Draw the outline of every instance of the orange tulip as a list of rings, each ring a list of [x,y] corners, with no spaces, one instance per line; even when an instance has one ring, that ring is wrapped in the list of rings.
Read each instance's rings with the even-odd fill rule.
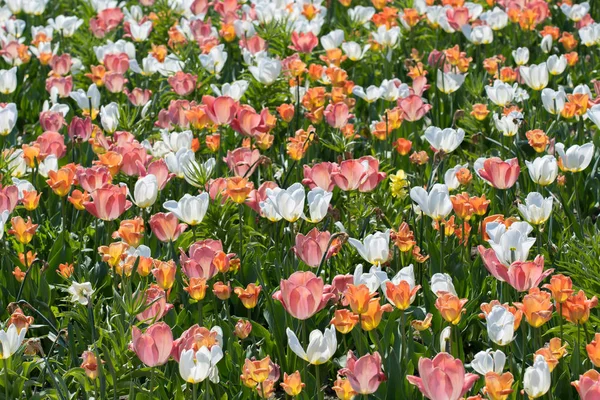
[[[591,307],[592,309],[599,303],[597,297],[595,296],[588,300],[583,290],[580,290],[577,294],[570,296],[564,303],[562,307],[562,315],[570,322],[578,324],[583,324],[589,319]]]
[[[74,271],[74,267],[73,264],[61,263],[63,264],[59,264],[59,266],[56,272],[65,279],[69,279],[71,275],[72,275]]]
[[[24,281],[26,274],[26,272],[22,271],[19,267],[15,267],[12,273],[16,280],[21,283],[22,282]]]
[[[423,320],[415,320],[411,321],[411,326],[415,329],[419,331],[424,331],[430,328],[432,320],[432,314],[428,313]]]
[[[89,379],[94,380],[97,378],[99,373],[98,368],[98,362],[94,352],[90,351],[84,351],[82,355],[83,362],[80,367],[84,369],[86,375]]]
[[[488,109],[486,104],[482,104],[478,103],[479,104],[474,104],[472,110],[470,114],[471,115],[475,118],[480,121],[483,121],[487,116],[490,112]]]
[[[351,284],[347,286],[344,296],[351,308],[354,313],[359,314],[363,314],[368,311],[369,303],[371,299],[375,294],[371,294],[368,288],[365,284],[361,284],[357,286]]]
[[[534,361],[537,355],[542,355],[546,361],[548,365],[551,373],[558,364],[560,360],[566,353],[566,344],[561,346],[561,338],[555,337],[550,340],[545,346],[534,353],[533,357]]]
[[[338,376],[337,380],[334,382],[334,386],[332,388],[336,393],[337,397],[342,400],[350,400],[359,394],[354,391],[349,381]]]
[[[39,224],[33,224],[29,216],[26,223],[22,217],[18,216],[12,218],[11,221],[12,228],[8,232],[9,234],[13,234],[18,241],[23,244],[28,244],[33,238]]]
[[[115,176],[119,171],[123,162],[123,156],[117,152],[111,151],[106,152],[106,153],[98,155],[98,160],[93,163],[97,165],[102,165],[108,168],[109,171],[112,176]]]
[[[285,372],[283,381],[280,385],[289,396],[296,396],[300,394],[305,385],[301,380],[301,376],[299,371],[295,371],[295,372],[289,375]]]
[[[501,375],[495,372],[488,372],[485,376],[485,387],[483,391],[488,397],[491,400],[506,400],[513,391],[511,388],[514,380],[513,376],[509,371]]]
[[[257,304],[259,295],[262,289],[261,285],[257,286],[253,283],[250,283],[245,289],[242,287],[236,287],[234,290],[235,294],[237,295],[244,306],[248,309],[254,308]]]
[[[70,168],[64,167],[56,171],[50,170],[48,173],[48,178],[50,178],[46,180],[47,183],[58,196],[62,197],[66,196],[69,192],[73,183],[74,183],[75,175],[74,171]]]
[[[588,356],[590,360],[596,367],[600,367],[600,333],[596,333],[594,339],[592,342],[586,345],[586,349]]]
[[[565,302],[573,293],[572,286],[572,282],[571,278],[561,274],[556,274],[551,277],[549,284],[546,284],[542,287],[551,291],[555,302],[559,304]]]
[[[230,197],[235,203],[240,204],[244,203],[249,194],[254,188],[253,183],[248,181],[248,179],[238,176],[227,179],[227,184],[226,195]]]
[[[548,292],[542,291],[538,288],[532,288],[526,296],[524,296],[522,303],[514,303],[515,306],[524,313],[527,320],[530,325],[535,328],[538,328],[547,322],[552,316],[552,310],[553,306],[551,302],[551,294]]]
[[[22,203],[25,209],[29,211],[33,211],[34,210],[38,207],[40,198],[42,193],[38,194],[35,190],[30,191],[24,190],[23,193]]]
[[[89,194],[86,191],[82,192],[76,188],[67,199],[77,210],[84,210],[85,208],[84,204],[85,202],[89,202],[91,198]]]
[[[365,313],[361,314],[359,319],[361,324],[362,329],[366,331],[370,331],[377,328],[381,321],[384,312],[389,312],[393,311],[393,307],[389,304],[381,306],[379,298],[372,298],[369,302],[367,310]]]
[[[410,284],[406,281],[400,281],[398,285],[394,285],[390,280],[386,284],[386,290],[385,294],[388,300],[397,308],[401,310],[406,310],[411,304],[414,300],[419,289],[420,289],[420,284],[411,289]]]
[[[234,328],[234,334],[239,338],[243,340],[244,339],[248,337],[252,330],[252,325],[250,321],[241,319],[239,319]]]
[[[34,319],[30,316],[26,316],[18,306],[13,312],[10,317],[9,321],[7,322],[7,326],[13,325],[17,328],[17,332],[20,333],[21,330],[25,328],[26,330],[33,323]]]
[[[270,370],[271,372],[270,357],[268,356],[261,360],[254,360],[246,359],[244,364],[242,368],[242,374],[240,377],[245,386],[252,388],[254,388],[259,384],[265,381],[269,376]]]
[[[154,260],[154,266],[155,268],[151,271],[157,281],[158,286],[165,290],[171,289],[175,281],[175,277],[177,269],[175,262],[172,260],[166,261]]]
[[[337,331],[343,334],[346,334],[352,331],[352,330],[359,321],[359,316],[346,309],[339,309],[335,311],[334,316],[330,323],[335,326]]]
[[[126,251],[129,247],[128,243],[122,242],[116,242],[111,244],[108,246],[100,246],[98,249],[99,254],[102,256],[102,260],[106,263],[113,268],[117,267],[121,261],[125,259],[126,255]]]
[[[464,220],[469,220],[473,214],[474,210],[473,206],[470,202],[470,198],[468,193],[464,192],[460,194],[456,195],[449,196],[452,203],[454,211],[458,217]]]
[[[445,292],[437,298],[435,305],[440,312],[442,316],[446,321],[456,325],[460,322],[461,316],[465,311],[463,307],[467,303],[468,299],[460,299],[456,296],[451,293]]]
[[[205,296],[207,287],[205,278],[194,277],[190,279],[188,286],[183,289],[195,300],[199,301],[203,300]]]
[[[144,232],[145,228],[143,219],[139,217],[135,217],[134,219],[126,220],[121,221],[118,231],[113,232],[112,237],[114,239],[120,238],[124,241],[129,245],[133,247],[138,247]]]
[[[225,284],[223,282],[219,281],[213,284],[213,294],[218,298],[223,301],[229,299],[231,295],[231,287],[229,283]]]
[[[414,239],[414,233],[410,229],[409,225],[405,222],[402,223],[397,231],[393,231],[391,237],[395,244],[401,252],[407,252],[411,250],[416,243]]]

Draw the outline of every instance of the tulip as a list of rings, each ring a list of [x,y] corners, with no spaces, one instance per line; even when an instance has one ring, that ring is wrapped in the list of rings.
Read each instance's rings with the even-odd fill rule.
[[[451,278],[448,274],[442,273],[437,273],[432,276],[430,284],[430,288],[432,292],[438,296],[442,295],[444,293],[450,293],[456,295],[456,291]]]
[[[331,175],[336,185],[342,190],[347,191],[359,189],[362,192],[368,192],[374,189],[380,181],[384,179],[386,174],[379,171],[379,162],[374,157],[366,156],[359,159],[347,160],[341,162],[338,168],[335,168]]]
[[[6,330],[0,330],[0,342],[1,346],[0,359],[5,360],[9,358],[18,350],[22,343],[27,332],[27,328],[24,328],[19,331],[16,325],[11,323]]]
[[[273,211],[278,215],[290,222],[295,222],[303,215],[303,211],[305,200],[305,191],[301,183],[295,183],[287,189],[274,188],[274,189],[266,189],[267,200],[261,203],[261,210],[265,211],[263,205],[272,207]]]
[[[525,220],[533,225],[540,225],[547,221],[552,211],[553,197],[544,198],[540,193],[533,192],[528,194],[525,200],[525,204],[519,204],[518,207],[519,211]]]
[[[143,334],[140,329],[135,326],[132,327],[132,338],[131,347],[143,363],[150,367],[153,367],[165,364],[169,360],[173,345],[173,337],[171,329],[165,322],[160,322],[150,326]]]
[[[323,232],[319,232],[317,228],[313,228],[306,236],[300,233],[296,234],[295,244],[293,250],[297,257],[309,266],[315,268],[319,266],[324,254],[326,259],[330,258],[333,255],[339,250],[339,241],[334,240],[330,245],[331,234],[327,231]]]
[[[542,90],[541,97],[543,106],[546,111],[551,114],[555,115],[559,114],[564,110],[565,104],[567,100],[567,96],[562,88],[557,91],[547,88]]]
[[[506,359],[506,355],[500,350],[492,351],[492,348],[487,350],[478,352],[474,357],[470,365],[476,372],[483,376],[490,372],[494,372],[501,375],[505,365]]]
[[[410,192],[410,196],[413,201],[419,205],[421,212],[438,222],[444,219],[449,215],[453,208],[449,195],[448,186],[441,184],[434,184],[430,191],[428,192],[421,187],[413,187]]]
[[[100,109],[101,123],[104,130],[109,133],[114,133],[118,126],[120,115],[119,109],[117,103],[112,102],[106,106],[102,106]]]
[[[179,362],[179,371],[181,376],[186,382],[194,384],[201,382],[208,378],[215,383],[219,382],[218,370],[216,366],[219,361],[224,357],[220,346],[214,345],[210,350],[203,345],[197,352],[192,349],[184,350],[181,354]]]
[[[590,5],[588,1],[578,4],[568,5],[570,4],[561,4],[560,8],[563,13],[566,16],[574,22],[578,22],[582,20],[586,16],[590,10]]]
[[[374,265],[380,265],[388,260],[389,256],[390,231],[389,229],[384,232],[378,232],[368,235],[362,242],[353,238],[348,239],[349,242],[366,261]]]
[[[335,186],[335,184],[332,179],[332,174],[338,164],[327,162],[323,162],[310,167],[304,164],[303,171],[304,180],[303,178],[302,182],[304,185],[308,185],[310,189],[314,189],[316,186],[327,192],[332,192]]]
[[[89,379],[94,380],[98,377],[99,373],[98,368],[98,361],[93,351],[86,350],[82,354],[81,359],[82,357],[82,363],[80,366],[80,368],[84,369],[86,375]]]
[[[551,155],[545,155],[545,156],[536,158],[533,162],[525,161],[529,175],[533,182],[542,186],[547,186],[554,182],[558,174],[558,164],[555,157]]]
[[[337,379],[334,383],[334,385],[332,388],[335,392],[338,398],[342,400],[350,400],[354,399],[357,394],[352,387],[348,379],[342,379],[339,375]],[[356,6],[359,7],[361,6]]]
[[[493,158],[486,159],[483,164],[483,168],[477,171],[481,177],[487,181],[493,186],[498,189],[507,189],[513,186],[517,180],[520,172],[520,169],[517,158],[509,159],[511,160],[503,161],[497,157],[491,157]]]
[[[539,91],[543,89],[547,86],[549,78],[548,69],[546,63],[542,63],[538,65],[525,66],[519,67],[519,73],[521,77],[527,86],[534,90]]]
[[[455,150],[462,143],[465,134],[464,130],[460,128],[456,130],[452,128],[447,128],[443,130],[435,126],[431,126],[426,129],[424,136],[431,146],[437,151],[442,151],[445,153],[449,153]]]
[[[4,94],[8,94],[12,93],[16,90],[17,84],[17,67],[14,67],[9,70],[0,70],[0,93]]]
[[[346,367],[340,370],[340,374],[346,376],[354,391],[359,394],[368,395],[376,392],[379,387],[380,383],[386,380],[386,376],[382,371],[382,362],[381,357],[378,352],[365,355],[357,359],[352,350],[348,352]]]
[[[248,69],[254,78],[256,80],[264,85],[268,86],[272,84],[276,81],[280,74],[282,69],[282,65],[281,61],[275,59],[271,59],[265,56],[260,58],[257,65],[252,65],[248,67]]]
[[[514,379],[513,375],[509,371],[503,374],[494,372],[490,372],[485,375],[485,385],[484,391],[487,395],[490,400],[506,400],[513,391],[511,388],[513,384]]]
[[[369,86],[366,90],[362,87],[357,85],[352,88],[352,94],[364,100],[368,103],[372,103],[378,100],[383,94],[383,90],[379,87],[373,85]]]
[[[524,296],[522,303],[513,303],[515,307],[516,307],[524,313],[529,324],[534,328],[538,328],[547,322],[552,316],[552,311],[553,307],[550,299],[551,297],[549,292],[542,291],[538,288],[532,288],[526,296]]]
[[[78,303],[85,306],[88,305],[90,296],[94,293],[94,289],[92,287],[90,282],[79,283],[74,281],[71,285],[67,290],[68,293],[72,295],[71,302]]]
[[[308,221],[313,223],[317,223],[324,219],[327,215],[328,208],[333,195],[333,193],[325,191],[320,188],[315,188],[310,191],[307,196],[310,218],[304,218]]]
[[[46,182],[59,197],[63,197],[69,194],[72,184],[74,183],[75,175],[74,171],[70,168],[64,167],[57,171],[52,170],[47,173],[49,178]]]
[[[172,213],[158,213],[151,216],[149,222],[152,231],[157,238],[159,240],[163,242],[175,241],[186,229],[188,224],[178,223],[178,219],[176,215]]]
[[[551,384],[551,374],[548,365],[543,356],[537,356],[535,357],[534,366],[526,368],[523,380],[524,391],[528,394],[529,398],[533,399],[541,397],[549,391]]]
[[[595,104],[597,105],[594,105],[588,110],[586,114],[589,119],[596,124],[597,127],[600,128],[600,104]]]
[[[565,146],[561,143],[557,143],[555,146],[556,151],[559,155],[558,164],[562,170],[572,172],[578,172],[582,171],[588,167],[594,154],[594,144],[590,142],[583,145],[574,145],[570,147],[565,151]]]
[[[486,317],[486,321],[488,336],[493,342],[501,346],[509,344],[514,338],[514,326],[515,318],[513,314],[501,306],[494,306],[491,311]]]
[[[515,60],[515,63],[519,66],[526,65],[529,60],[529,49],[526,47],[520,47],[515,50],[512,51],[512,55],[514,60]]]
[[[138,180],[135,185],[134,192],[134,201],[137,206],[141,208],[147,208],[152,206],[155,202],[157,198],[158,194],[158,182],[156,176],[151,174],[149,174]]]
[[[494,114],[493,118],[496,129],[503,134],[503,136],[509,137],[513,137],[518,133],[520,126],[520,122],[523,118],[523,114],[519,112],[512,111],[507,115],[503,115],[499,118],[497,114]]]
[[[588,356],[590,360],[596,367],[600,367],[600,333],[596,333],[594,339],[590,343],[586,345],[586,349]]]
[[[413,265],[412,264],[407,267],[403,268],[390,280],[383,283],[382,286],[385,296],[390,303],[400,310],[406,310],[415,299],[418,291],[421,287],[420,285],[415,286],[415,282]]]
[[[260,152],[257,150],[250,150],[250,149],[241,147],[227,152],[227,156],[223,159],[231,170],[238,176],[245,177],[250,177],[256,169],[259,163],[260,157]]]
[[[556,55],[552,55],[546,60],[548,71],[551,75],[559,75],[563,73],[567,66],[567,60],[564,55],[560,55],[560,57]]]
[[[164,208],[176,215],[179,220],[193,226],[200,224],[205,217],[209,204],[209,194],[205,192],[197,196],[193,196],[187,193],[178,201],[172,200],[166,201],[163,205]]]
[[[261,360],[254,360],[246,359],[242,368],[243,373],[240,377],[245,386],[252,388],[256,388],[260,384],[264,383],[268,380],[270,375],[274,368],[271,361],[269,356],[268,356]]]
[[[389,312],[393,311],[393,307],[389,304],[381,305],[379,298],[371,298],[368,303],[366,310],[360,316],[360,320],[361,326],[364,331],[370,331],[376,329],[379,325],[383,316],[384,312]]]
[[[309,344],[305,352],[296,335],[291,329],[287,328],[286,332],[288,339],[288,344],[293,352],[299,357],[311,364],[318,365],[326,363],[334,355],[337,348],[337,341],[335,331],[335,327],[331,326],[330,328],[326,328],[324,332],[317,330],[313,330],[310,334]]]
[[[282,279],[280,285],[281,289],[275,292],[272,297],[280,302],[286,311],[295,318],[305,320],[311,317],[317,312],[324,308],[328,301],[335,296],[333,293],[327,293],[328,289],[324,284],[322,278],[318,278],[311,272],[307,272],[297,271],[290,276],[289,279]]]
[[[449,94],[456,92],[460,88],[464,82],[467,74],[460,74],[448,72],[444,72],[438,69],[437,74],[437,87],[442,93]]]
[[[339,309],[335,311],[333,319],[330,322],[331,325],[334,325],[337,331],[343,334],[346,334],[352,331],[355,326],[359,321],[359,316],[346,309]]]
[[[11,219],[11,223],[12,229],[9,230],[8,233],[14,235],[17,241],[23,244],[28,244],[33,238],[38,228],[38,224],[32,224],[31,217],[27,217],[27,222],[22,217],[18,216]]]
[[[431,360],[421,357],[418,364],[419,377],[413,376],[407,376],[408,381],[419,389],[424,396],[431,400],[457,400],[463,397],[471,388],[478,379],[477,374],[466,373],[462,362],[445,352],[441,352]]]
[[[591,369],[580,375],[579,380],[573,382],[570,384],[576,388],[581,400],[597,400],[600,396],[600,373],[595,370]]]
[[[515,289],[522,292],[538,286],[542,281],[554,271],[554,269],[549,269],[544,272],[544,256],[538,255],[533,262],[529,261],[515,261],[507,267],[500,262],[493,249],[484,249],[483,246],[479,246],[478,249],[485,265],[486,269],[497,279],[504,282],[508,282]]]
[[[208,73],[216,75],[218,77],[224,66],[228,58],[228,53],[224,51],[224,44],[220,44],[211,48],[208,54],[202,54],[199,56],[199,60],[202,66]]]
[[[13,103],[3,104],[5,105],[0,104],[0,136],[6,136],[11,133],[17,121],[18,115],[17,106]]]
[[[366,313],[368,309],[371,298],[376,294],[371,292],[368,286],[364,284],[355,285],[351,284],[348,284],[344,293],[344,297],[345,301],[349,304],[353,312],[360,315]]]
[[[379,289],[383,282],[387,281],[388,279],[387,273],[381,269],[381,266],[377,265],[372,265],[368,273],[363,273],[363,267],[360,263],[355,269],[353,276],[353,282],[355,286],[364,285],[366,286],[371,294],[373,294]]]
[[[289,375],[285,372],[283,382],[279,384],[283,388],[287,395],[294,397],[299,395],[302,391],[305,385],[301,380],[301,376],[299,371],[295,371],[295,372]]]
[[[118,218],[122,214],[131,207],[132,203],[126,199],[127,187],[120,186],[109,185],[91,192],[91,197],[92,201],[85,201],[83,204],[86,210],[97,218],[106,221],[111,221]]]
[[[526,222],[515,222],[507,228],[504,224],[496,222],[486,224],[486,232],[490,239],[488,242],[491,246],[500,262],[505,265],[509,265],[516,261],[526,261],[530,250],[536,240],[527,236],[534,229]]]
[[[491,102],[492,102],[498,106],[504,107],[513,101],[514,96],[518,85],[516,84],[512,86],[499,80],[495,80],[493,86],[486,86],[485,88],[487,95]]]
[[[591,308],[595,308],[598,303],[598,299],[594,296],[588,300],[583,290],[580,290],[578,293],[568,297],[562,306],[562,316],[570,322],[577,324],[584,324],[589,318]]]
[[[256,307],[258,300],[259,295],[262,289],[261,285],[257,286],[253,283],[249,283],[245,289],[241,287],[235,287],[234,291],[241,301],[245,308],[250,309]]]
[[[324,112],[324,116],[326,121],[328,125],[335,129],[341,129],[347,124],[349,119],[354,117],[349,112],[348,106],[342,102],[341,103],[331,104],[328,105]]]
[[[460,299],[455,295],[451,293],[446,292],[438,296],[435,303],[436,308],[439,310],[442,316],[446,321],[456,325],[460,322],[461,316],[466,310],[462,307],[469,301],[466,299]]]

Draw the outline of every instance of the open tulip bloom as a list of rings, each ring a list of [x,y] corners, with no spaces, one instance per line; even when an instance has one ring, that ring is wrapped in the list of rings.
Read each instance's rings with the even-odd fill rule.
[[[600,245],[600,72],[600,0],[284,0],[4,0],[0,8],[0,396],[6,399],[202,399],[392,399],[467,400],[566,399],[600,400]]]

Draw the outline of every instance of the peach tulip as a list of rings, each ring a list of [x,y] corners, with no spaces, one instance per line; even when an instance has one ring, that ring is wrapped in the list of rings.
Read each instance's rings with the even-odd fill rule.
[[[147,289],[143,295],[145,298],[146,309],[135,316],[141,322],[147,321],[160,320],[170,309],[174,308],[172,304],[167,303],[166,292],[157,285],[153,284]]]
[[[423,100],[420,96],[415,95],[411,95],[398,101],[398,105],[402,112],[402,119],[412,122],[421,120],[431,109],[433,107],[429,104],[425,104]]]
[[[335,184],[332,178],[332,173],[337,169],[337,164],[329,162],[323,162],[314,165],[312,168],[306,165],[303,168],[303,174],[304,178],[302,181],[303,184],[309,186],[310,189],[317,187],[321,188],[326,191],[332,192],[335,186]]]
[[[331,291],[330,285],[324,285],[323,279],[310,272],[297,271],[291,275],[288,279],[282,279],[280,285],[280,289],[273,294],[273,298],[280,301],[286,311],[294,317],[301,320],[305,320],[311,317],[317,312],[324,308],[327,302],[335,296]]]
[[[600,374],[597,370],[590,369],[580,376],[578,380],[571,383],[576,389],[579,395],[581,400],[596,400],[600,398]]]
[[[87,201],[83,203],[86,210],[95,217],[105,221],[111,221],[117,218],[131,207],[132,203],[127,198],[127,187],[123,186],[108,185],[96,190],[90,194],[92,201]]]
[[[215,257],[218,253],[224,251],[220,240],[207,239],[205,240],[199,241],[191,245],[188,252],[189,256],[180,249],[181,253],[181,266],[183,271],[188,278],[199,277],[209,279],[218,273],[217,267],[214,262]],[[227,256],[233,258],[233,253]]]
[[[149,367],[153,367],[165,364],[170,357],[173,345],[173,337],[171,329],[165,322],[160,322],[150,326],[143,334],[140,329],[135,326],[132,327],[132,337],[131,348],[137,355],[141,361]]]
[[[227,156],[223,159],[236,176],[239,176],[249,178],[258,166],[260,158],[260,153],[257,149],[253,150],[243,147],[227,152]]]
[[[586,349],[588,356],[590,360],[596,367],[600,367],[600,333],[596,333],[594,339],[590,343],[586,345]]]
[[[562,316],[566,318],[570,322],[578,324],[584,324],[589,318],[591,308],[595,308],[598,303],[597,297],[595,296],[588,300],[583,290],[581,290],[576,294],[571,296],[563,303],[562,312]]]
[[[424,396],[431,400],[457,400],[463,397],[471,388],[478,379],[478,375],[470,373],[466,373],[461,359],[456,359],[446,352],[441,352],[432,359],[420,358],[418,365],[419,377],[413,376],[407,376],[408,381],[419,389]]]
[[[299,32],[294,31],[291,36],[292,46],[289,46],[289,48],[297,52],[309,54],[318,44],[318,37],[313,33],[309,31],[308,33],[303,32],[297,33]]]
[[[175,241],[186,229],[188,225],[183,223],[179,223],[178,218],[172,213],[157,213],[150,218],[149,223],[152,231],[159,241],[166,242]]]
[[[202,97],[202,103],[206,105],[205,112],[213,123],[217,125],[230,125],[237,113],[239,105],[235,100],[230,97],[226,96],[215,97],[206,95]]]
[[[522,303],[513,303],[515,307],[516,307],[524,313],[529,324],[534,328],[538,328],[547,322],[552,316],[552,311],[553,307],[551,301],[551,296],[549,292],[542,291],[538,288],[532,288],[526,296],[524,296]]]

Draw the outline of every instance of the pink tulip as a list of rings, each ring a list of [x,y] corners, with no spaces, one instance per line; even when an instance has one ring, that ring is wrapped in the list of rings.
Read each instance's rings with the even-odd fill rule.
[[[315,34],[311,32],[305,33],[303,32],[299,33],[294,31],[291,36],[293,46],[289,46],[289,48],[295,51],[306,54],[311,53],[314,48],[318,45],[318,38]]]
[[[382,172],[379,172],[379,161],[371,156],[365,156],[358,159],[364,166],[365,164],[366,173],[364,178],[359,186],[359,192],[370,192],[386,177],[386,173]]]
[[[166,185],[175,175],[169,172],[168,168],[164,159],[157,159],[149,164],[147,168],[139,161],[135,162],[138,168],[138,173],[140,177],[144,177],[149,174],[154,175],[157,179],[159,190],[163,190]]]
[[[350,274],[340,275],[335,276],[332,281],[332,293],[336,296],[334,299],[335,302],[340,301],[341,305],[345,307],[349,305],[349,299],[342,295],[345,293],[348,286],[354,284],[354,276]]]
[[[172,213],[158,213],[151,216],[149,223],[152,231],[159,241],[166,242],[174,241],[187,229],[187,224],[180,223],[177,217]]]
[[[181,96],[185,96],[191,93],[195,90],[197,79],[197,77],[189,73],[185,73],[182,71],[178,71],[172,76],[168,78],[168,82],[172,88],[175,93]]]
[[[544,259],[542,255],[538,255],[533,262],[529,261],[525,262],[517,261],[508,266],[503,265],[498,259],[493,249],[486,249],[480,245],[478,249],[485,266],[492,275],[501,281],[507,282],[518,291],[522,292],[529,291],[530,288],[538,287],[541,282],[555,270],[550,268],[544,272]]]
[[[108,91],[112,93],[120,93],[124,90],[125,85],[128,81],[123,74],[115,72],[109,72],[105,74],[104,80],[105,86]]]
[[[243,146],[232,151],[228,150],[227,155],[223,160],[227,163],[228,167],[233,171],[236,176],[246,177],[246,178],[250,177],[257,167],[259,163],[260,153],[257,149],[252,150]]]
[[[199,350],[203,345],[210,349],[214,345],[222,346],[222,332],[221,328],[217,326],[210,329],[195,324],[181,334],[181,336],[173,342],[173,347],[170,355],[178,362],[179,362],[181,354],[184,350],[194,349],[195,351]]]
[[[207,280],[215,276],[218,271],[217,268],[213,262],[217,253],[224,251],[220,240],[207,239],[196,242],[189,247],[189,256],[180,248],[181,256],[180,258],[182,270],[188,278],[206,278]],[[235,254],[228,254],[229,259],[233,258]]]
[[[236,115],[239,106],[237,102],[230,97],[226,96],[215,97],[206,95],[202,97],[202,102],[206,107],[206,113],[213,123],[217,125],[230,125]]]
[[[13,185],[3,187],[0,182],[0,213],[7,211],[10,213],[12,213],[18,202],[18,194],[19,192],[17,186]]]
[[[113,135],[119,137],[118,142],[113,150],[122,155],[123,159],[120,171],[129,176],[135,176],[139,175],[140,171],[139,165],[145,166],[152,158],[147,152],[143,145],[136,140],[133,140],[133,136],[129,139],[129,132],[118,132]],[[119,136],[118,134],[121,134],[125,136]]]
[[[132,338],[131,347],[135,352],[141,361],[149,367],[153,367],[165,364],[169,360],[173,345],[173,337],[171,329],[165,322],[160,322],[150,326],[143,334],[140,329],[135,326],[132,327]]]
[[[129,68],[129,56],[125,53],[119,53],[115,54],[108,54],[104,56],[103,62],[105,67],[107,71],[114,72],[120,74],[125,74]]]
[[[64,76],[70,74],[72,65],[72,59],[70,54],[63,54],[61,55],[55,55],[50,59],[49,65],[51,66],[53,75]]]
[[[228,197],[226,193],[227,185],[227,179],[220,177],[218,178],[209,180],[206,184],[206,190],[209,194],[209,197],[213,200],[217,199],[218,196],[221,196],[221,202],[223,205]]]
[[[517,157],[509,160],[504,161],[497,157],[493,157],[484,161],[483,168],[478,171],[481,177],[491,183],[496,189],[507,189],[513,186],[517,180],[520,172],[520,168]]]
[[[577,390],[578,393],[581,400],[596,400],[600,399],[600,373],[592,369],[586,372],[582,375],[580,375],[579,380],[575,381],[571,383]]]
[[[356,190],[365,178],[367,172],[365,166],[358,159],[349,159],[341,162],[339,166],[330,174],[334,182],[341,190],[345,191]]]
[[[253,136],[258,133],[265,130],[261,128],[261,124],[262,120],[261,115],[257,113],[252,107],[245,105],[241,106],[235,118],[231,122],[231,127],[237,132],[242,135],[249,136]]]
[[[90,118],[88,117],[84,119],[75,116],[71,121],[68,128],[68,134],[69,138],[73,141],[82,142],[87,141],[91,137],[92,131],[92,123]]]
[[[187,112],[190,108],[190,102],[182,99],[174,100],[171,101],[167,110],[167,114],[168,118],[172,124],[185,128],[189,127],[189,122],[187,118]],[[165,121],[161,121],[161,125],[167,122]],[[160,120],[160,113],[159,118]]]
[[[469,20],[469,10],[465,7],[458,7],[454,8],[449,8],[446,12],[446,16],[451,27],[455,29],[460,31],[463,25],[468,24]]]
[[[329,104],[326,108],[324,112],[324,116],[327,124],[336,129],[340,129],[347,125],[349,119],[355,117],[349,113],[349,108],[345,103],[341,102],[334,104]]]
[[[152,95],[152,91],[147,89],[135,88],[130,92],[127,89],[123,90],[131,104],[137,107],[140,107],[145,105],[149,102]]]
[[[107,221],[111,221],[117,218],[133,205],[127,198],[127,187],[122,186],[109,185],[102,188],[98,189],[91,193],[92,201],[88,201],[83,203],[86,210],[97,218]]]
[[[64,136],[58,132],[50,131],[46,131],[36,139],[35,143],[39,144],[40,152],[40,156],[44,158],[51,154],[56,156],[57,160],[61,158],[66,154],[66,146],[64,142]]]
[[[398,101],[398,106],[402,111],[402,115],[403,119],[411,122],[420,120],[431,110],[432,106],[429,104],[425,104],[420,96],[416,95],[411,95]]]
[[[431,400],[457,400],[463,397],[472,387],[479,377],[475,374],[470,373],[466,373],[461,359],[456,359],[446,352],[441,352],[434,357],[433,360],[421,357],[418,364],[418,370],[420,377],[414,376],[407,376],[408,381],[417,387],[425,397]]]
[[[326,303],[335,296],[330,291],[331,287],[328,285],[324,285],[323,279],[310,272],[297,271],[290,276],[288,280],[282,279],[280,285],[280,290],[274,293],[272,297],[280,302],[288,313],[294,317],[301,320],[306,320],[325,307]]]
[[[94,192],[96,190],[104,187],[111,184],[112,180],[112,177],[109,171],[109,169],[103,166],[92,166],[94,167],[87,168],[79,167],[76,171],[77,180],[82,188],[86,191],[90,193]]]
[[[326,259],[331,257],[338,248],[332,244],[328,250],[328,247],[331,235],[328,231],[320,232],[314,227],[306,236],[300,233],[296,234],[295,245],[293,248],[294,253],[307,265],[314,268],[318,267],[324,254],[326,254]]]
[[[249,194],[247,199],[245,203],[247,205],[255,211],[260,214],[262,213],[260,207],[260,202],[265,201],[267,197],[266,192],[267,189],[273,189],[278,187],[277,183],[270,181],[266,181],[257,189],[253,189]]]
[[[427,78],[424,76],[420,76],[413,79],[413,85],[411,89],[410,90],[411,93],[420,97],[424,92],[430,88],[430,85],[427,84]]]
[[[312,168],[304,164],[303,173],[305,178],[301,181],[304,185],[308,185],[310,189],[317,187],[329,192],[333,191],[335,184],[332,178],[332,174],[338,166],[334,163],[328,162],[323,162],[314,165]]]
[[[361,357],[357,360],[352,350],[349,350],[347,357],[347,361],[346,368],[341,369],[340,374],[346,376],[354,391],[360,394],[366,395],[375,393],[379,387],[380,383],[386,380],[386,377],[382,370],[382,362],[380,354],[376,352],[373,354],[368,354]]]
[[[58,96],[62,98],[68,97],[72,90],[73,85],[72,76],[62,77],[53,76],[46,79],[45,87],[48,93],[51,93],[53,88],[56,88]]]
[[[173,308],[173,305],[167,302],[165,291],[155,284],[152,284],[145,292],[143,295],[145,299],[145,305],[148,307],[141,312],[137,314],[136,317],[140,322],[149,321],[160,320],[167,312]]]
[[[49,111],[44,111],[40,113],[39,120],[43,130],[46,131],[54,131],[58,132],[64,125],[66,125],[64,117],[62,112]]]

